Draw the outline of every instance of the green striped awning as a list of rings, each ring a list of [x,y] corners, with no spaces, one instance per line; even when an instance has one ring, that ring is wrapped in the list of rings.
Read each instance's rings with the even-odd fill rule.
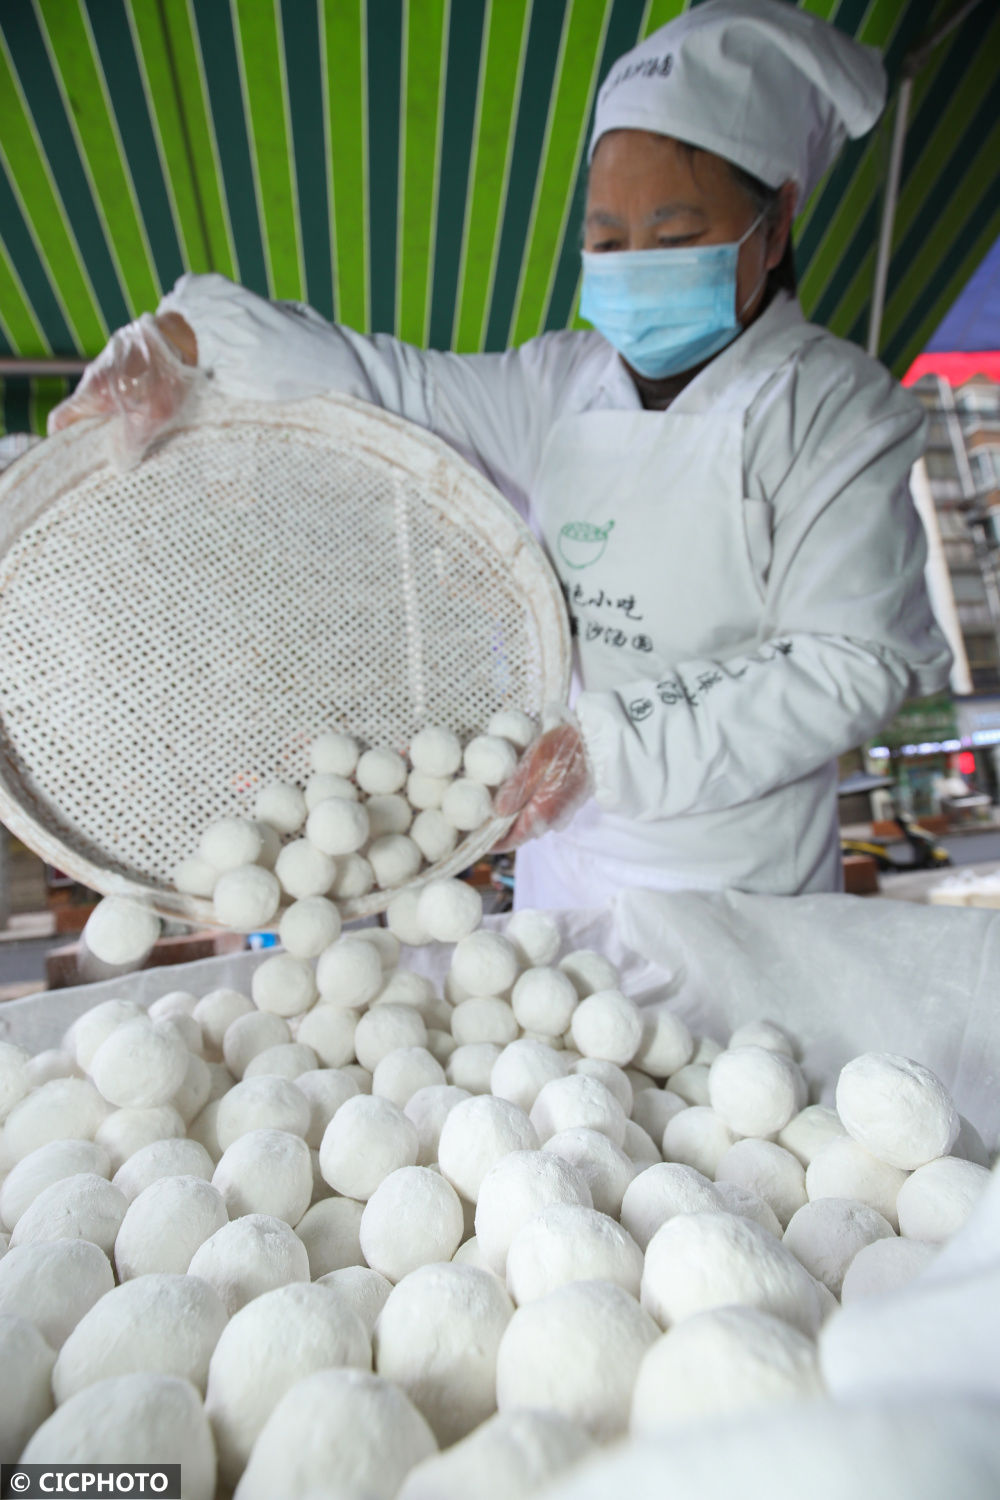
[[[391,331],[415,343],[464,350],[494,349],[576,322],[585,144],[596,89],[614,57],[685,7],[684,0],[3,0],[0,4],[0,356],[92,356],[112,329],[154,304],[183,270],[218,270],[271,297],[301,299],[359,329]],[[934,51],[914,86],[883,329],[882,358],[902,374],[1000,231],[1000,6],[982,0]],[[800,217],[797,245],[803,303],[809,315],[860,343],[865,337],[892,120],[891,107],[877,133],[847,150]],[[805,0],[805,6],[883,52],[894,88],[905,55],[961,5],[957,0]],[[9,379],[2,392],[6,428],[43,430],[45,413],[66,388],[63,379]]]

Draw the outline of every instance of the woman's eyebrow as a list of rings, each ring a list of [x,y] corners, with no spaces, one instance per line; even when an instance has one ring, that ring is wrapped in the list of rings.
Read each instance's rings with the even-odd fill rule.
[[[644,221],[646,225],[653,225],[681,215],[692,215],[703,219],[707,217],[703,208],[696,204],[680,201],[676,201],[659,206],[650,213]]]

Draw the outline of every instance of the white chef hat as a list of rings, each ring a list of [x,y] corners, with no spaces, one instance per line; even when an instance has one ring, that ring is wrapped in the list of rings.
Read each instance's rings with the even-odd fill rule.
[[[774,188],[791,179],[797,183],[800,208],[848,139],[870,131],[885,105],[886,76],[877,50],[856,42],[832,26],[786,0],[707,0],[657,30],[613,65],[599,93],[590,145],[591,157],[602,134],[622,127],[671,136],[723,157]]]

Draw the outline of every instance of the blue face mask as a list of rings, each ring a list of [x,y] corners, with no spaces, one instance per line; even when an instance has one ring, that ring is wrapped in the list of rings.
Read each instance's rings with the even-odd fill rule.
[[[721,351],[741,332],[740,313],[753,301],[764,277],[738,311],[736,305],[738,250],[762,221],[762,212],[738,241],[705,246],[583,254],[583,283],[580,312],[638,373],[656,380],[691,369]]]

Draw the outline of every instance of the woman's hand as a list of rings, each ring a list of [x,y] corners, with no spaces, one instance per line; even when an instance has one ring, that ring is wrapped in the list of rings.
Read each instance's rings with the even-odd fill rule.
[[[499,789],[494,800],[494,811],[499,816],[516,818],[511,827],[494,848],[496,852],[512,849],[555,828],[564,826],[592,792],[591,778],[582,736],[575,723],[565,722],[542,733],[524,754],[515,772]]]
[[[52,434],[85,417],[112,417],[109,435],[112,459],[118,469],[127,470],[138,464],[153,441],[175,423],[201,376],[197,366],[197,343],[193,331],[179,314],[168,313],[157,319],[148,314],[116,331],[106,347],[87,367],[76,391],[49,414],[48,431]]]

